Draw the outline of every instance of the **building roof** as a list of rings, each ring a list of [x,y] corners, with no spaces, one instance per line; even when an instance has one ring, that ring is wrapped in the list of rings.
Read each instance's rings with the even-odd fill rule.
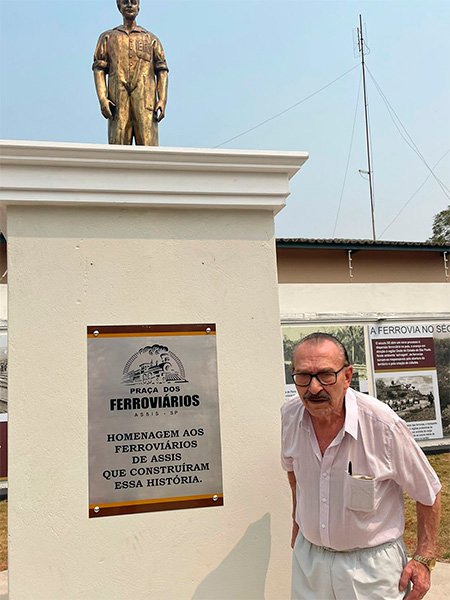
[[[324,239],[302,238],[277,238],[276,245],[279,248],[330,249],[359,250],[397,250],[420,251],[449,252],[450,248],[449,244],[438,244],[427,242],[384,241],[378,241],[359,239]]]

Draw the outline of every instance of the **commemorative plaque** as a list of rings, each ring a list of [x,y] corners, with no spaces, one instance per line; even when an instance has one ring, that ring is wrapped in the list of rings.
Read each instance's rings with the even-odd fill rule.
[[[88,349],[89,488],[89,517],[96,517],[154,511],[216,506],[223,505],[219,407],[217,376],[216,329],[214,324],[110,326],[91,326],[87,327]]]

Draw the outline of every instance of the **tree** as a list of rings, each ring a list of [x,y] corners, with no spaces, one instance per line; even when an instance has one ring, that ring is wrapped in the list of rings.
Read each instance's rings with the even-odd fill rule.
[[[450,204],[448,207],[434,216],[432,229],[433,235],[427,240],[429,243],[442,244],[450,244]]]

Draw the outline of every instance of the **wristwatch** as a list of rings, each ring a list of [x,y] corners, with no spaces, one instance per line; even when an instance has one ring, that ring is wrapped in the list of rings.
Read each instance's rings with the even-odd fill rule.
[[[425,558],[417,554],[414,554],[412,558],[418,562],[419,562],[427,567],[430,571],[431,572],[435,567],[436,563],[436,559],[434,558]]]

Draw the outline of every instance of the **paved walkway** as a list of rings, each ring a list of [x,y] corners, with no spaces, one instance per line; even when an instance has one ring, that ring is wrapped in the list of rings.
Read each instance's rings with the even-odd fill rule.
[[[436,569],[432,572],[432,585],[431,589],[426,596],[426,600],[448,600],[450,593],[450,563],[437,563]],[[0,572],[0,600],[8,600],[8,584],[7,577],[8,571]],[[63,598],[52,598],[52,600],[66,600]],[[96,600],[94,599],[84,598],[84,600]],[[48,600],[46,599],[40,599],[36,598],[36,600]],[[130,600],[129,598],[125,598],[122,600]],[[251,600],[257,600],[255,599],[248,599]],[[230,598],[229,600],[234,600]],[[13,599],[17,600],[21,599]]]

